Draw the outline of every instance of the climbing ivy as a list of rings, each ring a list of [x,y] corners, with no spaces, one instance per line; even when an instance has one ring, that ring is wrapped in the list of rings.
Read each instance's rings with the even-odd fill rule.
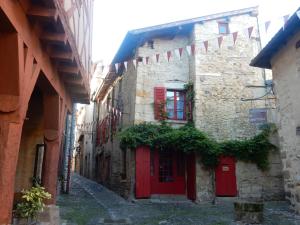
[[[194,103],[195,94],[194,89],[194,84],[192,82],[188,82],[188,83],[184,85],[184,87],[186,99],[186,117],[190,123],[193,119],[193,115]]]
[[[239,160],[247,162],[255,163],[259,169],[263,170],[267,169],[269,164],[268,159],[269,152],[273,149],[277,148],[269,142],[268,138],[270,133],[274,132],[274,125],[267,125],[263,128],[261,133],[251,138],[242,140],[231,140],[222,142],[218,142],[203,132],[195,128],[194,124],[190,122],[184,126],[179,128],[174,128],[164,121],[160,124],[143,123],[130,127],[119,133],[118,135],[120,139],[120,146],[122,150],[131,149],[135,149],[139,146],[148,146],[152,149],[167,150],[178,150],[187,153],[195,152],[201,154],[201,160],[205,167],[210,168],[216,167],[220,156],[232,156]]]

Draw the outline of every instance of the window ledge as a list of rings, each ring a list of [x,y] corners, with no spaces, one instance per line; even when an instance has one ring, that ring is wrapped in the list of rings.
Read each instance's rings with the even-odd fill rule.
[[[166,120],[166,122],[176,124],[185,124],[189,121],[185,120]]]

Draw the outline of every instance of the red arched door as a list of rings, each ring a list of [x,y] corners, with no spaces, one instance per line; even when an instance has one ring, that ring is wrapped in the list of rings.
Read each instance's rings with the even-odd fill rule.
[[[216,187],[216,195],[219,196],[236,196],[237,194],[236,176],[235,171],[235,159],[232,157],[221,157],[220,160],[219,164],[216,169],[215,171]]]

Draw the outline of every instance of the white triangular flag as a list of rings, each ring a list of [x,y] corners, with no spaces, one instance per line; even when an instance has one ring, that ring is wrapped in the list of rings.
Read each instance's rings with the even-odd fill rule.
[[[124,66],[126,71],[127,71],[127,67],[128,63],[127,61],[124,61]]]
[[[117,74],[119,68],[119,64],[117,62],[115,65],[115,70]]]
[[[136,68],[137,64],[137,63],[136,59],[133,59],[132,61],[134,66],[134,70]]]
[[[180,60],[181,58],[180,54],[179,49],[175,49],[174,52],[177,58]]]
[[[300,20],[300,10],[296,12],[297,15]]]
[[[151,56],[152,63],[155,63],[156,61],[156,55],[152,55],[152,58]]]
[[[191,45],[187,45],[186,48],[186,49],[188,53],[188,55],[191,55]]]

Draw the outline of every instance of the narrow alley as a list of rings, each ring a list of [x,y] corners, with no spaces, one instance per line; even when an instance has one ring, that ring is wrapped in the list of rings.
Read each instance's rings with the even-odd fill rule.
[[[62,220],[62,224],[69,225],[86,225],[109,224],[149,224],[153,225],[157,224],[172,225],[180,224],[181,225],[233,225],[237,223],[234,222],[233,201],[217,200],[215,205],[208,203],[197,204],[187,201],[176,201],[152,199],[148,200],[139,200],[135,203],[129,202],[120,197],[113,192],[107,189],[101,185],[78,175],[74,174],[72,178],[72,187],[70,195],[60,195],[58,199],[58,204],[60,207],[60,213]],[[263,224],[270,225],[296,225],[300,224],[300,216],[295,215],[289,209],[287,202],[267,202],[265,205],[265,215]]]

